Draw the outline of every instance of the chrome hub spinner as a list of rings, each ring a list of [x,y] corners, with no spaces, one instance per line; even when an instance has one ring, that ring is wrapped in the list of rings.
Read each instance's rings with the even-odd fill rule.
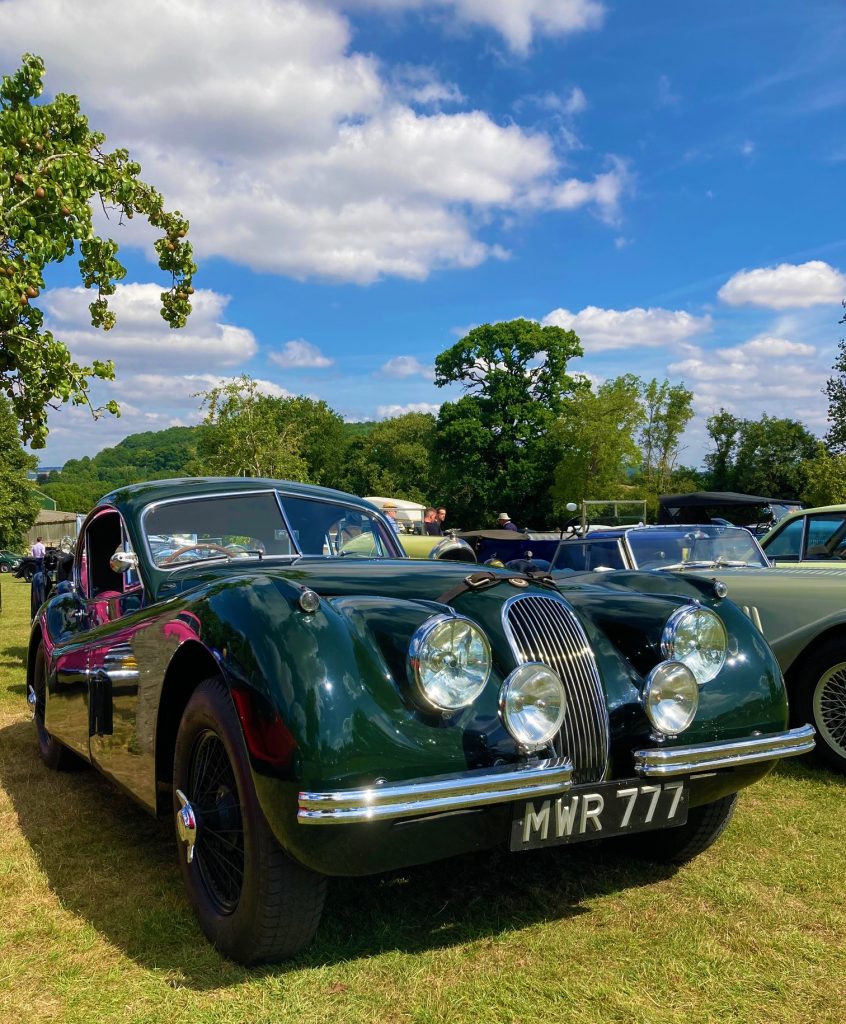
[[[183,792],[177,788],[176,795],[180,803],[180,807],[176,814],[176,826],[179,839],[186,844],[186,860],[188,864],[192,864],[198,831],[197,817],[192,806]]]

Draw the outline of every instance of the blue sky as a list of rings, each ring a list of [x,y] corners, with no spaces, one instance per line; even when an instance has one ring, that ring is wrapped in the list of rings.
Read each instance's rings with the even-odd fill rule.
[[[168,332],[155,313],[160,276],[144,228],[106,225],[121,245],[129,274],[115,301],[120,326],[105,336],[85,326],[85,301],[70,265],[57,268],[43,297],[50,323],[80,357],[114,357],[119,380],[97,394],[122,401],[123,418],[92,423],[83,409],[53,413],[44,465],[96,451],[135,431],[198,421],[196,392],[225,377],[248,371],[274,393],[304,393],[324,399],[348,419],[382,418],[411,408],[432,409],[450,395],[431,384],[433,358],[473,324],[521,316],[575,328],[586,353],[570,367],[599,380],[627,372],[682,380],[694,391],[697,417],[686,434],[683,461],[697,464],[706,450],[705,419],[723,405],[740,416],[789,415],[824,433],[826,405],[820,390],[835,356],[846,289],[846,229],[843,216],[846,17],[842,1],[743,5],[715,0],[708,5],[572,0],[245,0],[236,5],[208,0],[0,0],[0,60],[7,71],[27,49],[46,58],[49,90],[77,92],[94,125],[139,156],[147,178],[190,218],[199,264],[195,313],[186,333]]]

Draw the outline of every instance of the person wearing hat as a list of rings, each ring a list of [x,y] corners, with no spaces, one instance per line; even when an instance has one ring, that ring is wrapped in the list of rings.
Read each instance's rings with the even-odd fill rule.
[[[503,512],[498,515],[497,523],[499,529],[508,530],[516,532],[520,532],[519,531],[515,524],[510,519],[510,517],[507,513]]]
[[[398,534],[399,532],[399,525],[397,521],[397,507],[395,502],[391,501],[386,501],[383,506],[382,509],[394,530]]]

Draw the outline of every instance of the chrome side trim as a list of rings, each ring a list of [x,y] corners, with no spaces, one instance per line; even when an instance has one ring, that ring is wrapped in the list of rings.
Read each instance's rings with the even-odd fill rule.
[[[805,754],[813,750],[815,731],[810,724],[784,732],[728,741],[681,747],[666,747],[634,751],[634,765],[636,773],[645,777],[667,777],[757,763]]]
[[[565,759],[552,759],[516,767],[512,765],[468,771],[406,782],[381,784],[363,788],[325,792],[299,792],[297,819],[301,825],[331,825],[400,819],[457,810],[468,810],[524,798],[562,792],[572,786],[572,763]]]

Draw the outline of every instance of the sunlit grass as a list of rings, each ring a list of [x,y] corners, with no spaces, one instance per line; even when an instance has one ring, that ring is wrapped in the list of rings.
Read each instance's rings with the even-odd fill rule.
[[[600,847],[516,855],[498,852],[439,863],[391,877],[335,881],[316,943],[294,963],[249,971],[222,960],[201,936],[184,901],[170,822],[155,822],[93,771],[53,775],[39,763],[24,700],[22,655],[28,638],[29,587],[4,576],[0,637],[0,1022],[231,1022],[237,1024],[344,1022],[578,1022],[769,1024],[846,1021],[846,952],[844,779],[800,762],[787,765],[744,794],[729,831],[711,851],[678,872],[621,862]]]

